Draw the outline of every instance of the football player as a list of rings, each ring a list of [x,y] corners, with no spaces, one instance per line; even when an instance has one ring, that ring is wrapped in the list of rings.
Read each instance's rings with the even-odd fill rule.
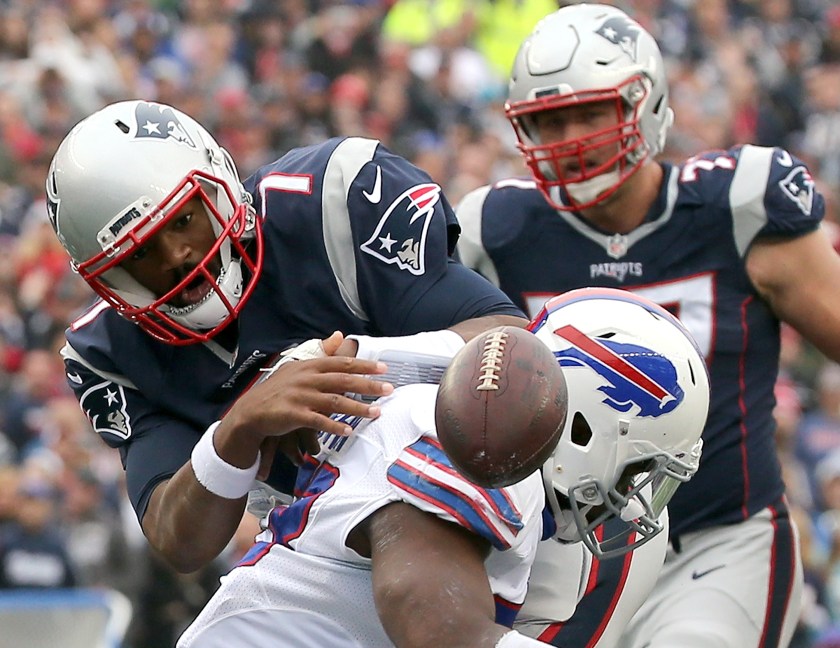
[[[126,472],[128,492],[148,540],[178,571],[193,571],[217,556],[234,534],[255,476],[289,493],[296,468],[282,453],[273,461],[278,444],[295,462],[315,441],[313,429],[342,434],[351,428],[329,414],[376,417],[378,407],[344,396],[345,392],[377,397],[389,392],[391,385],[368,377],[385,369],[374,361],[380,346],[419,345],[428,351],[458,349],[473,332],[504,324],[524,326],[527,322],[500,290],[451,258],[458,232],[451,206],[427,175],[370,139],[341,138],[291,152],[240,183],[233,160],[201,125],[173,107],[141,101],[111,104],[78,123],[61,143],[51,163],[46,184],[50,220],[75,269],[102,299],[69,326],[64,354],[67,378],[91,424],[108,444],[119,449]],[[262,369],[275,364],[281,352],[314,337],[326,340],[295,352],[269,378],[255,385]],[[409,338],[369,339],[356,358],[316,356],[353,355],[358,344],[335,332]]]
[[[263,521],[265,529],[250,552],[222,581],[220,589],[180,639],[177,648],[221,648],[233,645],[338,646],[349,648],[489,647],[511,648],[546,645],[509,628],[526,593],[529,570],[540,536],[551,542],[583,542],[600,555],[623,554],[661,534],[660,515],[676,487],[696,472],[702,443],[700,438],[709,404],[708,375],[698,348],[680,323],[656,304],[618,291],[578,290],[548,303],[530,328],[553,352],[564,371],[568,390],[567,418],[557,445],[542,469],[510,487],[489,490],[475,486],[456,471],[440,446],[434,426],[436,384],[405,385],[379,402],[383,413],[376,420],[348,418],[356,433],[349,437],[322,434],[320,454],[307,458],[298,475],[297,498],[290,506],[276,508]],[[554,576],[577,590],[582,575],[576,565],[555,565]],[[625,529],[613,538],[601,536],[602,522],[615,518]]]
[[[670,507],[670,542],[663,572],[619,644],[624,648],[661,646],[753,648],[787,646],[797,622],[803,578],[796,531],[788,513],[774,440],[773,393],[779,362],[779,320],[786,321],[834,360],[840,360],[840,302],[833,287],[840,278],[840,261],[819,225],[825,208],[807,166],[784,149],[749,145],[702,153],[677,165],[657,161],[673,119],[662,57],[652,36],[617,7],[576,3],[544,18],[522,45],[513,66],[506,109],[532,177],[506,180],[479,189],[464,198],[457,211],[463,230],[459,251],[463,261],[492,279],[522,308],[535,313],[548,295],[587,285],[618,287],[652,299],[678,315],[699,343],[711,373],[712,399],[701,468],[690,484],[678,491]],[[559,645],[615,645],[599,641],[625,584],[624,571],[604,563],[587,601],[568,624],[543,627],[542,640]]]

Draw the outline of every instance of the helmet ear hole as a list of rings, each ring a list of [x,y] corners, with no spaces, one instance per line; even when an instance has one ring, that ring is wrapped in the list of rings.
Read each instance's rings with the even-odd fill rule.
[[[581,412],[576,412],[573,419],[571,429],[571,442],[575,445],[583,447],[587,446],[591,440],[593,435],[590,425]]]

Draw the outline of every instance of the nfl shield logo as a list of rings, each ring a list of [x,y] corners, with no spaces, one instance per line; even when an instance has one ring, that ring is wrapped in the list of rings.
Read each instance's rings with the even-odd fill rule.
[[[607,252],[610,257],[615,259],[619,259],[627,253],[628,247],[628,240],[626,236],[621,234],[615,234],[608,240]]]

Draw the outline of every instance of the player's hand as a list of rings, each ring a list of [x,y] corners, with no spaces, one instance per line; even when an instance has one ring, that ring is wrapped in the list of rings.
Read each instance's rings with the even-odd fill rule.
[[[256,385],[240,397],[223,419],[225,428],[235,427],[238,434],[251,434],[260,444],[265,437],[283,435],[302,427],[342,435],[349,434],[351,430],[347,423],[329,418],[334,413],[375,419],[379,414],[379,407],[347,397],[347,392],[376,398],[390,394],[394,388],[391,384],[376,380],[372,376],[385,373],[388,369],[384,363],[333,355],[345,339],[339,332],[322,341],[326,357],[288,362],[277,368],[267,379]]]
[[[327,355],[334,355],[341,356],[356,357],[358,347],[358,343],[355,339],[345,338],[339,333],[335,333],[323,341],[323,349]]]

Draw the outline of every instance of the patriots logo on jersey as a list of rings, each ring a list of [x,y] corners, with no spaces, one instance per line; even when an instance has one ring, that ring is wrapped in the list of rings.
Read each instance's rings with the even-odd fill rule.
[[[132,432],[130,418],[126,406],[125,392],[122,386],[110,381],[106,381],[98,384],[87,390],[80,398],[80,405],[95,431],[100,434],[107,434],[114,435],[124,440],[131,436]]]
[[[135,134],[135,139],[157,139],[162,140],[173,139],[192,148],[197,147],[171,108],[156,104],[139,102],[135,110],[135,117],[137,126]]]
[[[798,166],[791,171],[784,179],[779,182],[779,186],[784,194],[793,201],[796,206],[806,215],[810,215],[813,205],[815,184],[813,178],[804,166]]]
[[[441,188],[435,184],[421,184],[407,190],[391,203],[377,225],[373,235],[360,247],[364,252],[389,264],[395,264],[400,268],[418,276],[425,273],[425,247],[429,224],[435,208],[440,199]]]
[[[607,19],[595,32],[617,46],[635,61],[637,60],[637,46],[640,29],[636,23],[624,17],[616,16]]]
[[[676,367],[666,357],[650,349],[635,345],[612,342],[608,339],[593,339],[568,324],[558,329],[553,333],[570,342],[571,346],[555,353],[561,366],[587,366],[598,373],[608,383],[598,388],[606,397],[603,402],[619,412],[627,412],[634,406],[638,407],[638,416],[658,417],[675,409],[684,400],[684,392],[678,383]]]

